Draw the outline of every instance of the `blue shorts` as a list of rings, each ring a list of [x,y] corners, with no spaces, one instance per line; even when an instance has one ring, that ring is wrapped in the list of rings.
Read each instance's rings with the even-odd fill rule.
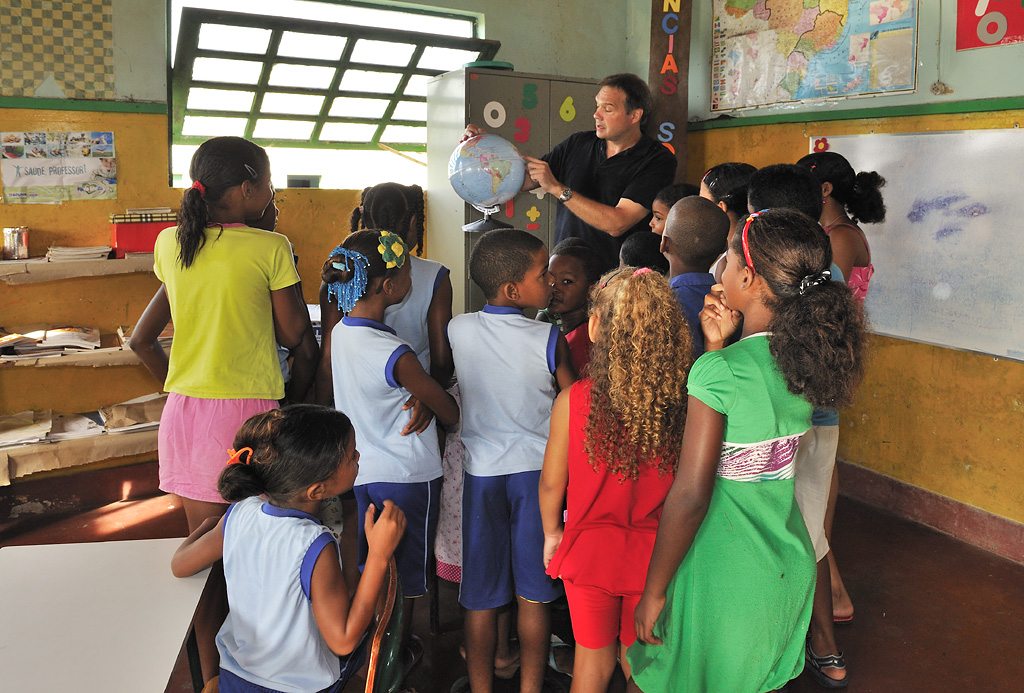
[[[464,608],[478,610],[496,608],[508,603],[518,596],[533,602],[545,603],[557,599],[561,593],[557,583],[546,575],[543,563],[544,537],[539,508],[538,487],[540,470],[484,478],[464,473],[463,502],[462,574],[459,601]]]
[[[370,504],[375,504],[378,516],[385,500],[390,500],[407,516],[405,533],[394,554],[402,584],[404,597],[417,597],[426,594],[428,570],[432,565],[434,541],[438,523],[440,490],[442,481],[440,477],[432,481],[413,483],[370,483],[354,487],[358,510],[357,522],[359,530],[359,571],[363,570],[368,550],[364,527],[365,513]]]
[[[372,638],[372,632],[368,629],[354,651],[348,655],[339,656],[340,666],[340,677],[335,683],[323,689],[318,693],[342,693],[346,684],[363,665],[367,658],[369,645]],[[227,693],[280,693],[280,691],[253,683],[224,668],[219,668],[218,690]]]

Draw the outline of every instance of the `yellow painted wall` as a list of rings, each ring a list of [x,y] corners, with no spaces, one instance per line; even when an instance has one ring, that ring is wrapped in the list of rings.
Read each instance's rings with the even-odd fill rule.
[[[839,458],[1018,522],[1024,521],[1024,464],[1020,445],[1024,437],[1024,363],[877,336],[872,338],[867,375],[853,407],[842,413]],[[808,135],[938,131],[1016,127],[1024,118],[1024,110],[958,115],[940,115],[731,127],[688,133],[688,180],[695,181],[711,166],[724,161],[746,161],[758,167],[778,162],[794,162],[808,151]]]
[[[22,109],[0,109],[0,131],[49,131],[110,130],[114,132],[118,170],[118,200],[78,201],[57,205],[0,205],[1,225],[30,227],[30,251],[33,256],[43,255],[49,245],[103,245],[110,242],[109,214],[136,207],[168,206],[177,209],[182,191],[168,187],[167,119],[166,115]],[[135,323],[159,285],[154,275],[138,274],[73,279],[64,281],[12,286],[0,283],[0,325],[10,326],[40,323],[74,323],[98,327],[104,333],[113,333],[117,327]],[[0,415],[30,409],[50,409],[62,413],[82,412],[158,390],[161,386],[140,366],[97,368],[67,367],[30,368],[7,365],[0,368]],[[289,189],[277,192],[280,213],[278,230],[288,236],[296,248],[306,301],[316,303],[321,265],[329,252],[347,235],[350,211],[358,202],[358,191]]]

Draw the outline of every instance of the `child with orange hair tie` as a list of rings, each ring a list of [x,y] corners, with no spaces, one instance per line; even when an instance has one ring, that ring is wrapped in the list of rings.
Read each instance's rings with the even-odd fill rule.
[[[673,481],[686,413],[686,377],[693,359],[690,332],[666,278],[647,268],[624,267],[607,274],[593,292],[589,328],[593,344],[588,376],[560,393],[554,405],[539,490],[545,537],[544,558],[549,575],[564,580],[576,643],[572,690],[606,690],[620,654],[624,674],[630,678],[624,650],[635,641],[633,610],[643,590],[645,573],[654,545],[662,504]],[[568,508],[564,527],[562,507],[565,500]]]

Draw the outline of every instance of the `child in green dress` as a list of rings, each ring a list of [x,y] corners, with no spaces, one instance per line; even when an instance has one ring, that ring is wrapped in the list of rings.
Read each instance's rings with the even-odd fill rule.
[[[641,600],[634,611],[638,641],[627,653],[635,684],[641,691],[721,691],[758,693],[778,689],[802,672],[815,578],[814,552],[794,496],[793,462],[799,436],[809,428],[812,405],[839,408],[848,404],[863,372],[864,315],[848,290],[829,279],[831,252],[828,239],[815,221],[794,210],[780,209],[751,214],[730,245],[722,281],[707,298],[701,316],[707,351],[693,366],[688,381],[688,416],[676,478],[667,498]],[[742,323],[741,340],[725,348],[724,344]]]

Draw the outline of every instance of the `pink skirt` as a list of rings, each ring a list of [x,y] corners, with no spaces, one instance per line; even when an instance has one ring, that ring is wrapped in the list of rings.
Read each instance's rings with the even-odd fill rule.
[[[217,481],[229,458],[228,450],[232,448],[235,434],[242,423],[255,414],[278,408],[277,400],[253,399],[204,399],[170,393],[161,417],[158,443],[159,465],[159,489],[192,500],[217,503],[226,503],[217,490]]]

